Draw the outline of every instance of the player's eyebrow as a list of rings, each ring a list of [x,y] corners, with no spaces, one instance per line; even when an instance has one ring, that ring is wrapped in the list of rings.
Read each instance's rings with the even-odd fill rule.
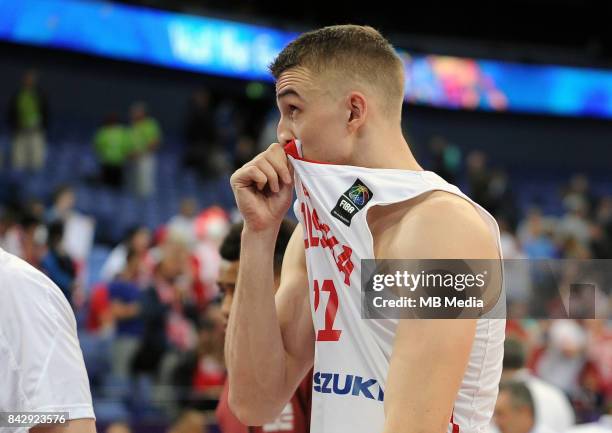
[[[286,89],[277,94],[277,100],[279,100],[284,97],[286,96],[293,95],[300,99],[304,99],[293,89],[289,88],[290,89]]]

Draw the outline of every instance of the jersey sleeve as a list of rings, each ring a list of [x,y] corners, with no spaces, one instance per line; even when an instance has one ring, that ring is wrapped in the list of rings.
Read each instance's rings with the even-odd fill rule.
[[[7,360],[9,367],[5,372],[8,388],[0,387],[0,406],[6,405],[10,411],[36,412],[68,412],[67,419],[95,418],[87,373],[77,335],[76,321],[71,308],[61,291],[43,274],[23,262],[16,262],[15,266],[0,271],[0,276],[3,280],[6,275],[11,274],[10,282],[0,292],[10,308],[2,309],[3,316],[0,325],[0,359]]]
[[[95,418],[89,386],[89,381],[77,335],[75,319],[71,309],[62,309],[56,317],[56,334],[44,357],[45,363],[45,368],[39,372],[37,391],[31,398],[32,411],[68,412],[68,419]]]

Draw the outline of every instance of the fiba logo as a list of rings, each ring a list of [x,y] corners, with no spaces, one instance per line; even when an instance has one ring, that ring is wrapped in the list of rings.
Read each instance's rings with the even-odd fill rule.
[[[371,191],[360,179],[356,179],[354,183],[340,196],[336,205],[331,211],[332,215],[346,225],[350,226],[351,218],[358,212],[369,202],[373,195]]]
[[[369,200],[370,192],[366,186],[362,184],[352,186],[349,190],[348,195],[352,202],[359,206],[362,206]]]

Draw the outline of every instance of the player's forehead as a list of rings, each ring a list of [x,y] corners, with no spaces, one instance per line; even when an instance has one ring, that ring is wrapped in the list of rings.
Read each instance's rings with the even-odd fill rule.
[[[308,68],[300,66],[296,66],[281,73],[276,82],[276,91],[277,99],[281,99],[286,96],[290,95],[303,98],[313,91],[315,84],[315,78],[311,71]]]

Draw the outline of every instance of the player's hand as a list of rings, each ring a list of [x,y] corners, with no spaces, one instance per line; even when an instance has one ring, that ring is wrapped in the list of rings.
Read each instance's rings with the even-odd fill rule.
[[[243,216],[245,228],[255,231],[265,231],[279,226],[291,204],[293,188],[293,172],[283,148],[279,143],[273,143],[268,149],[257,156],[234,173],[230,180],[238,208]]]

